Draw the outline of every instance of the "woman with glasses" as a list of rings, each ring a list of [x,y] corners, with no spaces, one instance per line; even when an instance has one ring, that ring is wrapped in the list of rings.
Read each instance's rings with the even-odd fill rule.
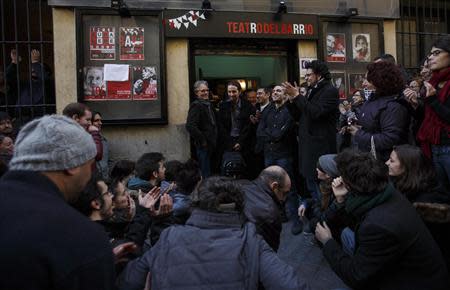
[[[446,35],[435,41],[428,56],[428,66],[432,72],[432,76],[429,82],[424,82],[426,92],[424,96],[425,110],[425,116],[417,135],[418,140],[424,153],[427,157],[432,158],[439,180],[447,191],[450,192],[450,96],[450,35]]]

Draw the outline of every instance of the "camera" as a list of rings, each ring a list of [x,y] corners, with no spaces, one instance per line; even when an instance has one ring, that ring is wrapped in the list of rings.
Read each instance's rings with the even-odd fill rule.
[[[358,119],[355,117],[350,117],[347,119],[347,123],[349,126],[352,125],[356,124],[356,123]]]
[[[419,97],[421,98],[425,98],[426,96],[427,91],[425,86],[423,85],[422,85],[419,91]]]

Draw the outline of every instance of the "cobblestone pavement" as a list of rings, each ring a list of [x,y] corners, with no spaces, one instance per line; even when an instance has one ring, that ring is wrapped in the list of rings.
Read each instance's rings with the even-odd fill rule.
[[[345,289],[349,289],[332,270],[322,253],[322,251],[314,241],[314,237],[312,234],[306,235],[303,233],[295,236],[290,233],[291,223],[283,223],[283,230],[281,236],[281,242],[278,254],[280,258],[287,262],[297,269],[302,277],[307,280],[312,290],[324,290]]]

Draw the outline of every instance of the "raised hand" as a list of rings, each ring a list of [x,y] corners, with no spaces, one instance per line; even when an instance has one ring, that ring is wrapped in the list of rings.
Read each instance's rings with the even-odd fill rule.
[[[345,201],[345,196],[348,192],[347,188],[346,188],[344,183],[342,179],[342,177],[338,177],[332,180],[332,189],[338,203],[341,203]]]
[[[145,194],[140,190],[138,195],[139,205],[152,211],[153,210],[156,203],[159,199],[161,195],[160,194],[160,188],[155,186],[149,192]]]
[[[285,89],[285,94],[288,95],[290,101],[291,101],[300,94],[299,87],[298,87],[296,82],[295,81],[293,86],[290,82],[283,82],[282,85]]]

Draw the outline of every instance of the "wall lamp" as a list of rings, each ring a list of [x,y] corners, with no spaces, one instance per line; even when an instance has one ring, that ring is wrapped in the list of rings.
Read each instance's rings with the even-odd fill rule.
[[[277,14],[286,14],[287,12],[287,7],[285,1],[280,1],[279,4],[277,11]]]
[[[111,8],[116,10],[118,11],[120,16],[123,17],[131,17],[131,15],[127,5],[126,4],[123,0],[111,0]]]
[[[204,10],[212,10],[212,6],[210,1],[208,0],[203,0],[202,3],[201,9]]]

